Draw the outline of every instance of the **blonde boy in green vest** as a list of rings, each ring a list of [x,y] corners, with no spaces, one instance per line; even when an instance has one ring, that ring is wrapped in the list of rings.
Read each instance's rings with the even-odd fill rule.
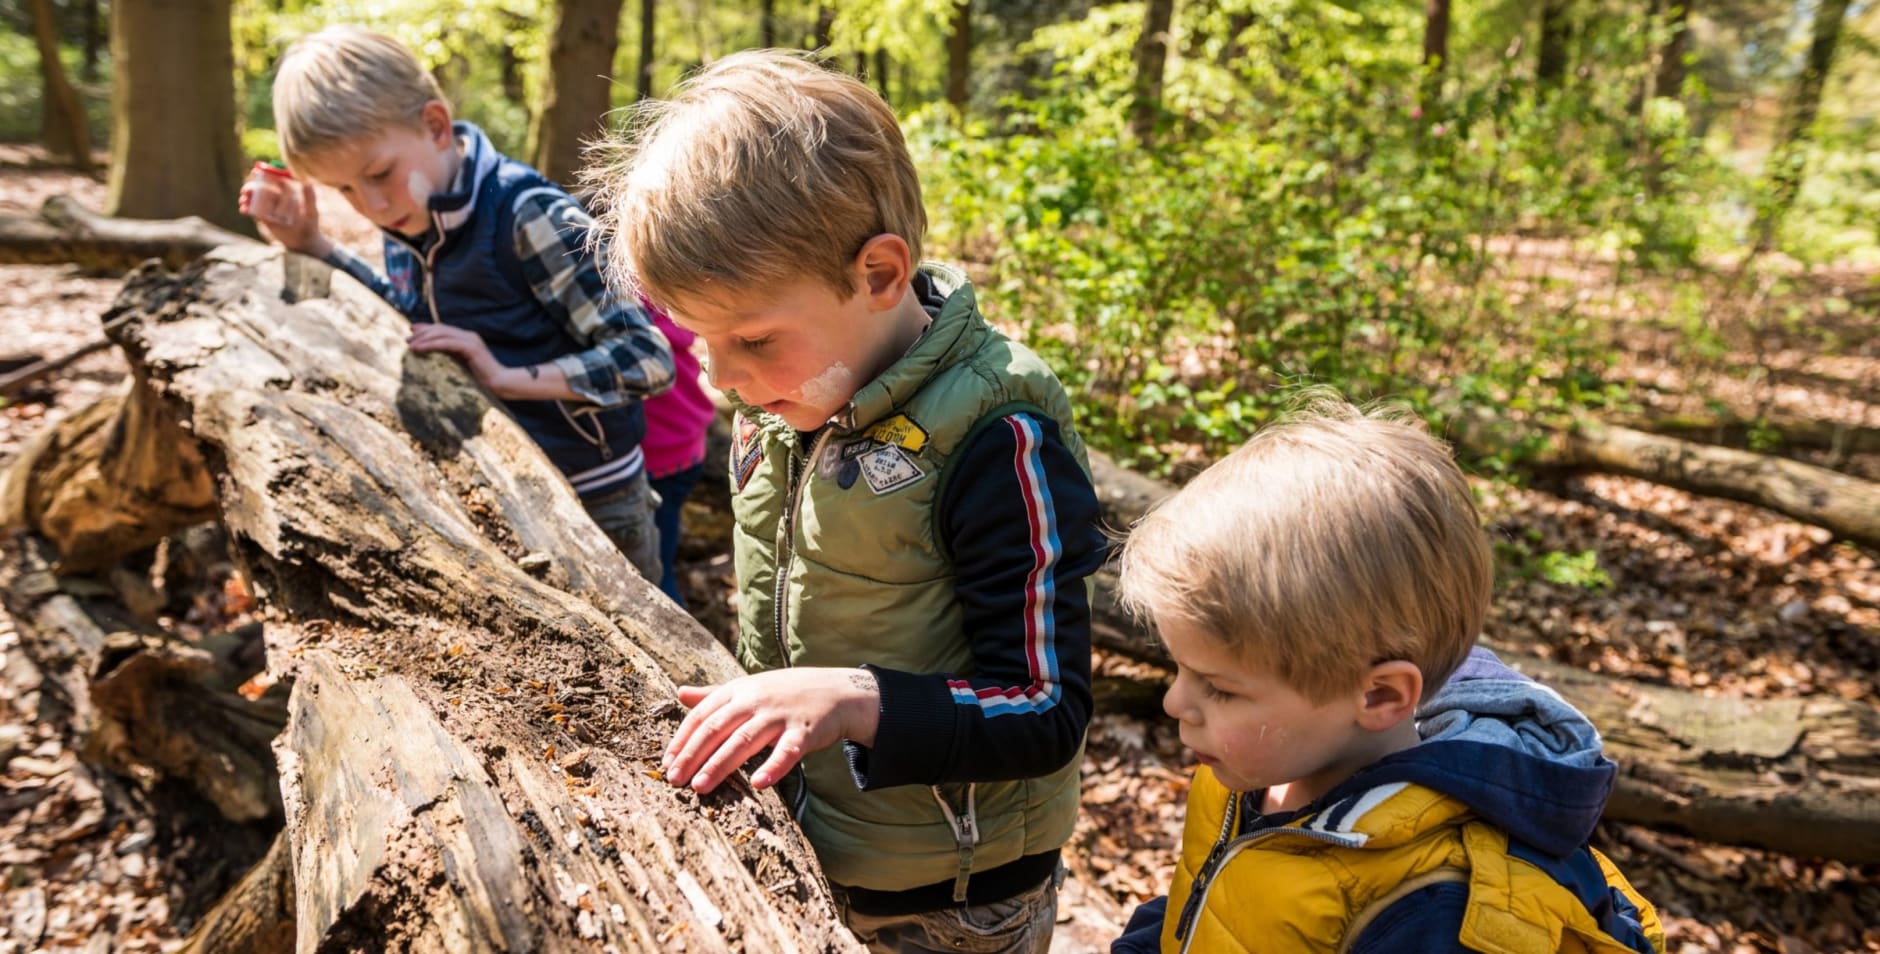
[[[986,324],[962,275],[919,260],[925,221],[918,180],[891,109],[862,83],[791,54],[756,50],[725,58],[687,80],[673,99],[651,106],[599,174],[614,253],[609,268],[707,343],[712,381],[739,404],[731,466],[739,595],[738,657],[751,674],[722,686],[681,689],[690,711],[668,746],[663,767],[671,781],[706,793],[767,748],[751,784],[770,787],[800,767],[794,802],[850,927],[875,951],[1046,951],[1052,929],[1060,854],[1077,814],[1079,755],[1090,710],[1087,578],[1105,557],[1096,501],[1065,392],[1042,361]]]

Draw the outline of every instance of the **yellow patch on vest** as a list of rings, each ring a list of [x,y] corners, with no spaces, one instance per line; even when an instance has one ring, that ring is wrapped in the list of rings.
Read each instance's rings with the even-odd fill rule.
[[[897,414],[869,427],[863,434],[869,438],[886,445],[897,446],[914,453],[919,453],[929,440],[929,433],[905,414]]]

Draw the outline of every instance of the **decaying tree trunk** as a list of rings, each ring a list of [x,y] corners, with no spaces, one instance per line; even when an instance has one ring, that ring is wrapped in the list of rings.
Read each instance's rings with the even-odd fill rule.
[[[141,623],[109,585],[88,577],[61,576],[50,571],[43,541],[20,534],[8,548],[0,578],[0,597],[20,627],[23,649],[44,675],[87,760],[128,776],[147,770],[189,783],[228,821],[245,822],[280,816],[281,803],[270,743],[285,724],[285,695],[267,695],[253,701],[236,693],[237,685],[259,668],[259,659],[244,668],[240,655],[243,643],[259,634],[230,633],[195,644],[180,643]]]
[[[45,202],[38,217],[0,215],[0,264],[76,264],[93,270],[126,271],[151,258],[160,259],[167,267],[178,268],[216,246],[233,243],[254,243],[252,239],[227,230],[194,216],[176,219],[146,220],[107,217],[91,211],[66,196],[54,196]]]
[[[1621,765],[1620,781],[1605,814],[1612,819],[1681,829],[1707,840],[1862,863],[1880,862],[1880,713],[1869,706],[1830,698],[1749,701],[1710,697],[1603,676],[1535,658],[1509,656],[1505,661],[1551,686],[1590,717],[1603,733],[1608,754]],[[1093,604],[1093,639],[1098,648],[1165,666],[1168,658],[1154,634],[1117,608],[1114,577],[1108,571],[1099,574]],[[1128,527],[1174,488],[1122,468],[1093,453],[1092,468],[1107,524],[1120,529]],[[1147,709],[1154,685],[1134,688],[1112,684],[1102,687],[1113,705]]]
[[[114,333],[144,386],[194,443],[210,471],[232,548],[275,618],[265,632],[270,671],[294,682],[285,731],[276,742],[293,902],[279,902],[279,858],[207,920],[230,933],[191,939],[199,950],[234,949],[291,928],[298,951],[374,949],[535,951],[676,948],[697,951],[855,951],[833,908],[811,853],[778,798],[733,783],[702,799],[657,777],[660,754],[680,714],[673,683],[705,684],[737,674],[735,660],[629,567],[532,442],[450,358],[408,354],[402,320],[350,279],[332,279],[329,298],[286,302],[281,252],[251,245],[220,248],[176,276],[148,267],[127,284],[117,311],[132,318]]]
[[[1871,547],[1880,547],[1880,484],[1789,459],[1697,443],[1588,421],[1567,432],[1553,434],[1527,459],[1530,465],[1545,468],[1593,470],[1636,477],[1685,491],[1754,504]],[[1475,452],[1491,452],[1511,446],[1512,438],[1501,431],[1499,422],[1461,421],[1453,440]]]

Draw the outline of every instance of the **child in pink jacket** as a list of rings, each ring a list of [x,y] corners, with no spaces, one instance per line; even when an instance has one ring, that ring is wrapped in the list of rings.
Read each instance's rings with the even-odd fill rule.
[[[642,305],[652,313],[655,325],[670,342],[676,374],[672,389],[645,401],[646,435],[642,442],[650,484],[661,500],[654,515],[659,534],[662,576],[657,585],[682,608],[684,603],[677,585],[675,565],[683,503],[702,476],[707,432],[716,410],[700,383],[700,362],[689,350],[696,335],[675,325],[668,316],[643,301]]]

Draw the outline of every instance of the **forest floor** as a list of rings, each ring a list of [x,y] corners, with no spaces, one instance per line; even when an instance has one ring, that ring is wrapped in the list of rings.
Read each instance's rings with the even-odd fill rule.
[[[1618,477],[1590,475],[1534,484],[1478,483],[1505,563],[1485,642],[1501,650],[1540,654],[1591,669],[1695,691],[1753,699],[1828,694],[1880,705],[1880,573],[1874,554],[1769,512]],[[106,778],[86,766],[61,727],[37,717],[38,677],[20,650],[15,623],[0,610],[0,954],[38,949],[87,952],[173,950],[220,885],[240,872],[217,869],[217,849],[251,841],[251,833],[174,824],[133,794],[149,781]],[[1880,866],[1843,864],[1701,842],[1638,826],[1607,823],[1596,838],[1665,917],[1673,952],[1880,952]],[[1670,331],[1652,323],[1648,292],[1617,306],[1637,311],[1615,379],[1633,382],[1662,407],[1720,405],[1747,415],[1768,407],[1880,428],[1880,358],[1872,303],[1798,328],[1794,322],[1714,328],[1722,351],[1697,361]],[[1173,866],[1189,762],[1169,721],[1100,713],[1092,724],[1084,767],[1082,816],[1073,842],[1055,952],[1102,951],[1136,903],[1166,891]],[[0,355],[61,355],[92,336],[122,279],[84,275],[68,267],[0,267]],[[0,408],[0,467],[46,427],[121,385],[127,368],[108,350],[85,359]],[[723,540],[692,537],[683,546],[680,573],[696,616],[723,637],[733,616],[735,595]],[[47,195],[68,193],[94,208],[104,203],[101,183],[55,170],[17,168],[19,158],[0,146],[0,214],[32,214]],[[1555,583],[1534,571],[1531,556],[1592,553],[1610,585]],[[377,252],[373,231],[330,197],[322,203],[330,231],[357,250]],[[237,577],[228,592],[207,595],[210,617],[242,613],[245,600]],[[1807,277],[1851,292],[1873,289],[1877,276],[1829,272]],[[1872,480],[1880,463],[1868,458],[1839,463]],[[1127,669],[1127,661],[1099,658],[1099,670]]]

